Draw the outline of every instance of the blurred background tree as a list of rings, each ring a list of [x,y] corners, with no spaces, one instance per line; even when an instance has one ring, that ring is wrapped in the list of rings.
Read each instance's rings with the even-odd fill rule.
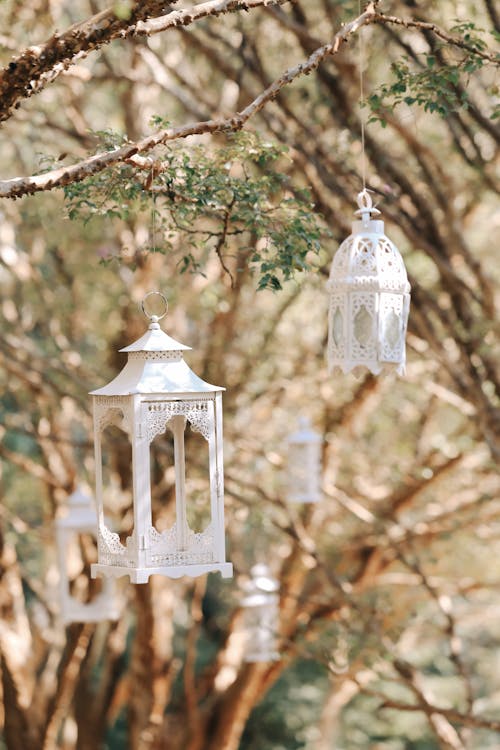
[[[6,0],[0,5],[2,158],[0,245],[3,333],[0,343],[2,492],[0,557],[2,745],[10,750],[89,749],[258,750],[424,750],[498,748],[500,732],[499,478],[498,267],[495,244],[500,225],[498,198],[498,10],[493,2],[409,0],[372,3],[364,11],[357,1],[317,0],[180,3],[79,0]],[[77,484],[92,486],[94,471],[88,391],[109,379],[124,362],[116,350],[141,334],[145,325],[135,305],[151,288],[162,288],[171,302],[165,330],[193,347],[188,363],[211,382],[225,384],[226,532],[236,577],[173,581],[154,576],[147,586],[120,585],[127,604],[119,622],[61,627],[57,606],[53,519]],[[361,170],[360,117],[366,118],[367,182],[384,214],[388,233],[403,251],[413,286],[406,379],[329,377],[325,368],[327,294],[324,281],[336,245],[348,234]],[[245,664],[238,591],[254,562],[267,562],[280,582],[280,662]],[[323,501],[313,507],[286,505],[286,440],[300,414],[308,415],[323,435]],[[110,503],[118,529],[127,529],[130,511],[129,464],[120,442],[109,465]],[[159,440],[154,456],[155,522],[168,527],[174,504],[169,444]],[[362,28],[366,107],[359,108],[359,41]],[[81,560],[76,575],[86,579],[88,560]],[[255,135],[230,136],[243,127]],[[203,496],[193,481],[194,503]]]

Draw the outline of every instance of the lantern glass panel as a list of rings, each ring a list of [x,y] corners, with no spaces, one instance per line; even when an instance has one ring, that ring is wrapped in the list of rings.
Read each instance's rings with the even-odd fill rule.
[[[123,429],[120,424],[108,424],[101,434],[103,483],[108,490],[108,495],[127,487],[130,480],[132,455],[132,449],[128,435]]]
[[[343,342],[343,317],[341,312],[339,308],[337,307],[333,316],[333,336],[336,346],[340,348]]]
[[[392,309],[385,319],[384,334],[385,339],[391,349],[395,348],[399,342],[402,330],[400,317]]]
[[[354,332],[358,341],[361,346],[367,346],[372,338],[373,334],[373,318],[367,310],[365,305],[361,305],[354,318]]]
[[[288,502],[307,503],[314,503],[320,501],[321,461],[321,445],[322,441],[320,435],[312,430],[308,419],[303,417],[299,419],[299,430],[288,437],[287,474],[287,498]]]
[[[209,500],[210,484],[208,453],[205,440],[202,435],[194,431],[187,422],[184,429],[184,475],[185,513],[188,528],[195,533],[200,533],[206,530],[210,523],[210,504]],[[156,436],[151,445],[151,485],[154,489],[159,483],[163,486],[162,495],[155,498],[158,493],[153,490],[153,496],[156,500],[152,508],[158,512],[153,514],[153,524],[159,532],[169,529],[176,520],[175,508],[182,489],[175,486],[175,455],[174,432],[169,428],[175,426],[167,423],[165,432]],[[169,504],[168,512],[165,512],[165,485],[172,488],[175,503]]]

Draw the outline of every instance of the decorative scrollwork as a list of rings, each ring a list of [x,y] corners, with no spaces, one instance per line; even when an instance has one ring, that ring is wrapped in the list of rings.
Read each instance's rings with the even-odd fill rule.
[[[120,396],[102,396],[96,397],[94,410],[95,418],[100,433],[108,426],[113,425],[118,427],[130,435],[132,427],[131,422],[130,403],[128,399]]]
[[[148,441],[151,442],[159,434],[165,431],[170,420],[175,416],[184,416],[190,422],[192,430],[201,433],[206,440],[208,440],[213,429],[213,420],[208,408],[208,401],[202,400],[191,401],[159,402],[147,404],[147,431]]]
[[[177,524],[175,523],[171,528],[160,533],[154,527],[150,527],[151,559],[152,565],[182,565],[207,564],[214,561],[214,553],[213,549],[214,543],[213,533],[211,523],[203,532],[195,532],[188,527],[185,536],[185,547],[180,550],[177,540]]]

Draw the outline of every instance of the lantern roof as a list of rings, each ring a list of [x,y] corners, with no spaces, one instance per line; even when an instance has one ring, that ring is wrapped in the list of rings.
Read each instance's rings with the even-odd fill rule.
[[[405,294],[410,293],[410,286],[402,257],[396,246],[384,233],[384,221],[371,218],[381,213],[373,204],[371,197],[366,189],[358,194],[357,201],[359,207],[355,214],[361,218],[352,222],[352,233],[339,247],[333,259],[327,287],[332,291],[349,288],[361,291],[385,290]]]
[[[128,346],[119,350],[128,354],[128,361],[120,373],[106,385],[90,393],[95,396],[128,396],[136,394],[175,394],[210,393],[226,390],[222,387],[213,385],[203,380],[195,374],[183,359],[183,351],[192,349],[167,335],[160,327],[158,316],[150,315],[151,322],[145,334]]]
[[[152,316],[150,325],[146,333],[130,345],[124,347],[119,350],[121,352],[135,352],[139,351],[148,352],[164,352],[173,351],[192,350],[190,347],[179,342],[165,333],[160,327],[157,316]]]
[[[290,435],[288,438],[288,443],[295,444],[319,443],[323,441],[321,435],[312,429],[311,420],[305,416],[301,416],[298,420],[298,430]]]
[[[260,563],[253,566],[250,571],[250,580],[245,583],[243,587],[246,594],[240,603],[244,607],[256,607],[265,605],[275,601],[276,593],[279,589],[279,583],[271,574],[269,567],[265,563]]]
[[[252,567],[250,571],[253,586],[258,590],[266,592],[273,592],[278,590],[279,585],[276,579],[272,576],[268,565],[264,563],[258,563]]]
[[[96,511],[93,505],[93,499],[79,487],[68,498],[67,505],[62,515],[56,519],[56,526],[60,529],[91,530],[95,531],[97,524],[97,520]]]

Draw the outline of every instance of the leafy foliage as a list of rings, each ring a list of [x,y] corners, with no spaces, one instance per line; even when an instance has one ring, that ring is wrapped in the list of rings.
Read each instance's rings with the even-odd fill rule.
[[[315,212],[308,192],[293,185],[282,168],[288,158],[286,147],[262,140],[252,132],[229,136],[224,147],[216,149],[198,145],[191,148],[172,146],[143,169],[131,164],[107,170],[81,183],[68,186],[65,191],[70,218],[87,221],[97,214],[126,221],[142,215],[151,228],[149,252],[179,253],[179,270],[203,273],[211,251],[215,251],[229,274],[242,272],[246,265],[260,273],[258,288],[282,289],[282,281],[292,278],[296,272],[309,269],[313,256],[319,252],[321,236],[329,233]],[[117,136],[106,132],[106,144],[117,145]],[[160,118],[155,118],[155,125],[166,126]]]
[[[451,32],[463,40],[469,49],[458,62],[445,60],[441,52],[446,45],[437,45],[435,50],[417,58],[403,56],[391,64],[392,80],[384,83],[369,97],[368,103],[372,113],[372,120],[378,120],[385,127],[384,112],[390,112],[401,103],[411,106],[416,104],[427,112],[436,113],[445,118],[452,112],[469,106],[469,97],[467,89],[468,77],[488,64],[484,58],[475,53],[487,49],[487,45],[483,38],[481,29],[471,22],[462,22],[451,28]],[[496,117],[495,110],[491,116]]]

